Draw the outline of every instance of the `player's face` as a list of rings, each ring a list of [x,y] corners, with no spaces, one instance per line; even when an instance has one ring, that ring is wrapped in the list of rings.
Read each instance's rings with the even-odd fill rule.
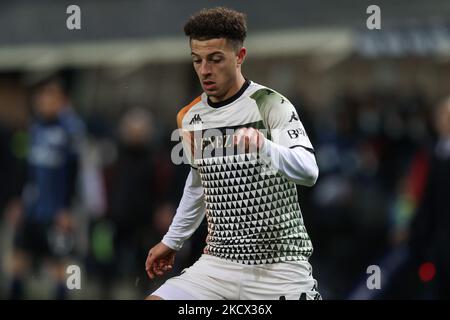
[[[195,70],[198,76],[202,87],[204,91],[210,98],[213,102],[221,101],[231,96],[236,88],[240,73],[240,67],[244,59],[246,52],[246,48],[241,48],[237,51],[225,38],[218,38],[207,40],[201,40],[191,39],[191,54]]]

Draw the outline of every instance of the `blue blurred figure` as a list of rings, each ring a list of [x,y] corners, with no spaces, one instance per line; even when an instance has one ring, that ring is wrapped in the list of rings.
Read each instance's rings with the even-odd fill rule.
[[[13,265],[13,281],[10,293],[10,299],[20,299],[25,297],[24,282],[31,261],[37,266],[43,260],[50,263],[50,271],[57,285],[54,298],[59,299],[66,299],[64,260],[74,251],[74,222],[71,212],[71,202],[75,193],[80,149],[85,130],[83,123],[71,107],[66,84],[63,78],[56,76],[52,76],[38,83],[33,93],[33,110],[36,116],[30,127],[29,134],[28,165],[27,176],[21,199],[22,207],[21,214],[17,221],[17,228],[14,242]]]

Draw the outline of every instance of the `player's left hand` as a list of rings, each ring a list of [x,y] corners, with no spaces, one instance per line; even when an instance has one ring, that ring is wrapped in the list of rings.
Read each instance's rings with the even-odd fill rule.
[[[244,148],[245,152],[255,152],[259,150],[263,146],[264,142],[264,135],[259,130],[252,128],[241,128],[236,131],[233,137],[233,144],[238,146]]]

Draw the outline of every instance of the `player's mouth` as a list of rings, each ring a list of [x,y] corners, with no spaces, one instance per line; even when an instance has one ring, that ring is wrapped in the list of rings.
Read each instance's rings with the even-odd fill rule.
[[[203,88],[206,90],[210,90],[214,89],[215,85],[215,82],[208,80],[204,80],[203,82],[202,80]]]

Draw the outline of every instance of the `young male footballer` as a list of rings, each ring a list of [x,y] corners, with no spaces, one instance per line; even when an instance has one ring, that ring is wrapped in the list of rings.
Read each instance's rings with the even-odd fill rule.
[[[171,226],[161,242],[149,250],[145,266],[149,277],[161,276],[172,268],[176,252],[198,227],[206,214],[208,225],[208,235],[202,256],[193,265],[167,281],[146,299],[151,300],[237,299],[248,300],[293,299],[321,299],[308,259],[314,250],[305,227],[298,201],[296,185],[313,186],[318,178],[318,171],[313,148],[294,106],[285,97],[273,90],[245,78],[241,70],[247,51],[243,44],[247,30],[245,14],[223,7],[211,9],[203,9],[189,19],[184,28],[185,33],[189,38],[193,64],[204,92],[178,113],[177,122],[183,136],[183,149],[192,167],[186,182],[183,195]]]

